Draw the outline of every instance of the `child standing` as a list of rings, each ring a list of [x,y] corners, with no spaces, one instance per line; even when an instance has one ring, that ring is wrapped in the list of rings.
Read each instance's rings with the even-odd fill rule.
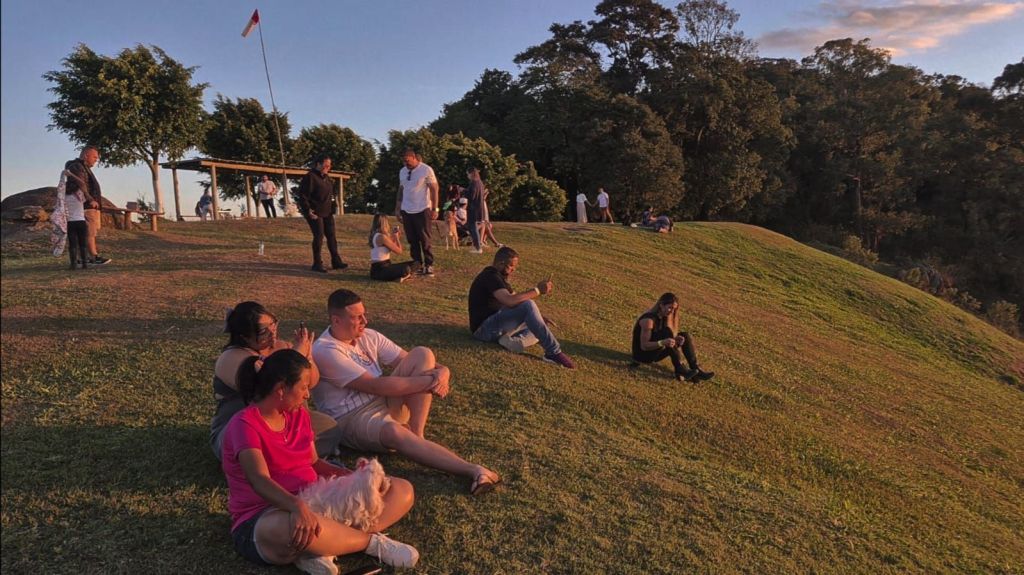
[[[87,267],[87,248],[88,226],[84,214],[85,199],[83,191],[79,189],[75,191],[69,191],[65,193],[65,209],[67,220],[67,247],[70,260],[70,269],[76,269],[76,264],[80,262],[82,270]]]

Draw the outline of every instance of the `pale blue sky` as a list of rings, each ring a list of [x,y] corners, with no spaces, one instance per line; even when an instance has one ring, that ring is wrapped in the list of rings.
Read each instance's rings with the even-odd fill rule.
[[[487,67],[516,71],[512,59],[518,52],[547,38],[550,24],[592,19],[595,0],[476,0],[260,2],[230,0],[210,2],[134,0],[78,2],[51,0],[3,1],[0,15],[2,115],[0,191],[4,197],[27,189],[56,184],[62,163],[77,155],[64,133],[47,131],[47,104],[53,99],[41,74],[60,68],[60,61],[80,42],[107,56],[139,43],[157,45],[184,65],[197,66],[196,80],[209,83],[207,103],[219,93],[231,98],[254,97],[270,107],[256,31],[245,40],[239,35],[254,7],[260,9],[277,105],[291,117],[294,135],[300,127],[330,122],[348,126],[367,139],[384,139],[388,130],[417,128],[438,117],[443,104],[460,98]],[[895,49],[897,63],[912,64],[929,73],[957,74],[986,85],[1008,65],[1024,56],[1024,2],[901,1],[840,0],[832,2],[741,0],[728,4],[741,14],[739,29],[759,43],[762,56],[801,58],[826,38],[872,36],[875,46]],[[149,171],[142,166],[120,169],[101,166],[96,171],[107,196],[120,205],[140,195],[152,200]],[[198,175],[183,177],[183,200],[188,207],[199,196]],[[161,179],[167,202],[171,185],[169,171]]]

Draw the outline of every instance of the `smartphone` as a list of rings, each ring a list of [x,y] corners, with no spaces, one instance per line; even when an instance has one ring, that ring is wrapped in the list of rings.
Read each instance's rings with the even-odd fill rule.
[[[396,234],[398,233],[400,229],[399,226],[394,226],[392,229],[392,233]]]
[[[306,325],[304,321],[300,321],[299,325],[299,329],[305,329],[306,327]]]

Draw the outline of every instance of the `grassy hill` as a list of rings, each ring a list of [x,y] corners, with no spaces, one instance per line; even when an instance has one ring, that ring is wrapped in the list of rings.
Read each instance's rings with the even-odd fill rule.
[[[302,319],[319,331],[326,325],[325,299],[334,288],[347,287],[363,294],[372,325],[405,346],[429,345],[453,371],[453,394],[435,405],[427,435],[504,474],[506,489],[478,500],[467,495],[467,483],[392,456],[381,457],[386,469],[415,483],[418,503],[390,534],[421,549],[421,573],[789,573],[1024,572],[1024,344],[930,295],[762,229],[736,224],[682,224],[669,236],[615,226],[556,224],[499,224],[498,236],[523,254],[517,285],[523,287],[553,272],[556,290],[539,301],[578,370],[557,369],[533,355],[515,356],[472,340],[466,328],[465,294],[472,277],[491,258],[437,248],[439,276],[399,285],[371,283],[368,278],[367,216],[341,218],[340,235],[350,271],[322,276],[309,272],[308,228],[298,220],[166,224],[161,233],[104,231],[100,242],[112,265],[73,274],[46,252],[43,239],[5,244],[2,256],[2,566],[4,573],[296,573],[249,566],[231,550],[224,480],[207,446],[212,364],[226,339],[221,330],[224,307],[255,298],[280,317],[286,334]],[[631,323],[665,290],[681,296],[681,324],[695,336],[703,365],[719,375],[698,387],[673,381],[668,365],[626,370]],[[362,555],[343,558],[343,569],[369,562]]]

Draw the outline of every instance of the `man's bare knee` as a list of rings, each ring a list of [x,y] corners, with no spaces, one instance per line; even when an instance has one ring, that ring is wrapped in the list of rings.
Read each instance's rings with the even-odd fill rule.
[[[399,450],[401,446],[411,438],[419,438],[403,424],[392,422],[385,425],[381,431],[380,438],[380,442],[385,448]]]

